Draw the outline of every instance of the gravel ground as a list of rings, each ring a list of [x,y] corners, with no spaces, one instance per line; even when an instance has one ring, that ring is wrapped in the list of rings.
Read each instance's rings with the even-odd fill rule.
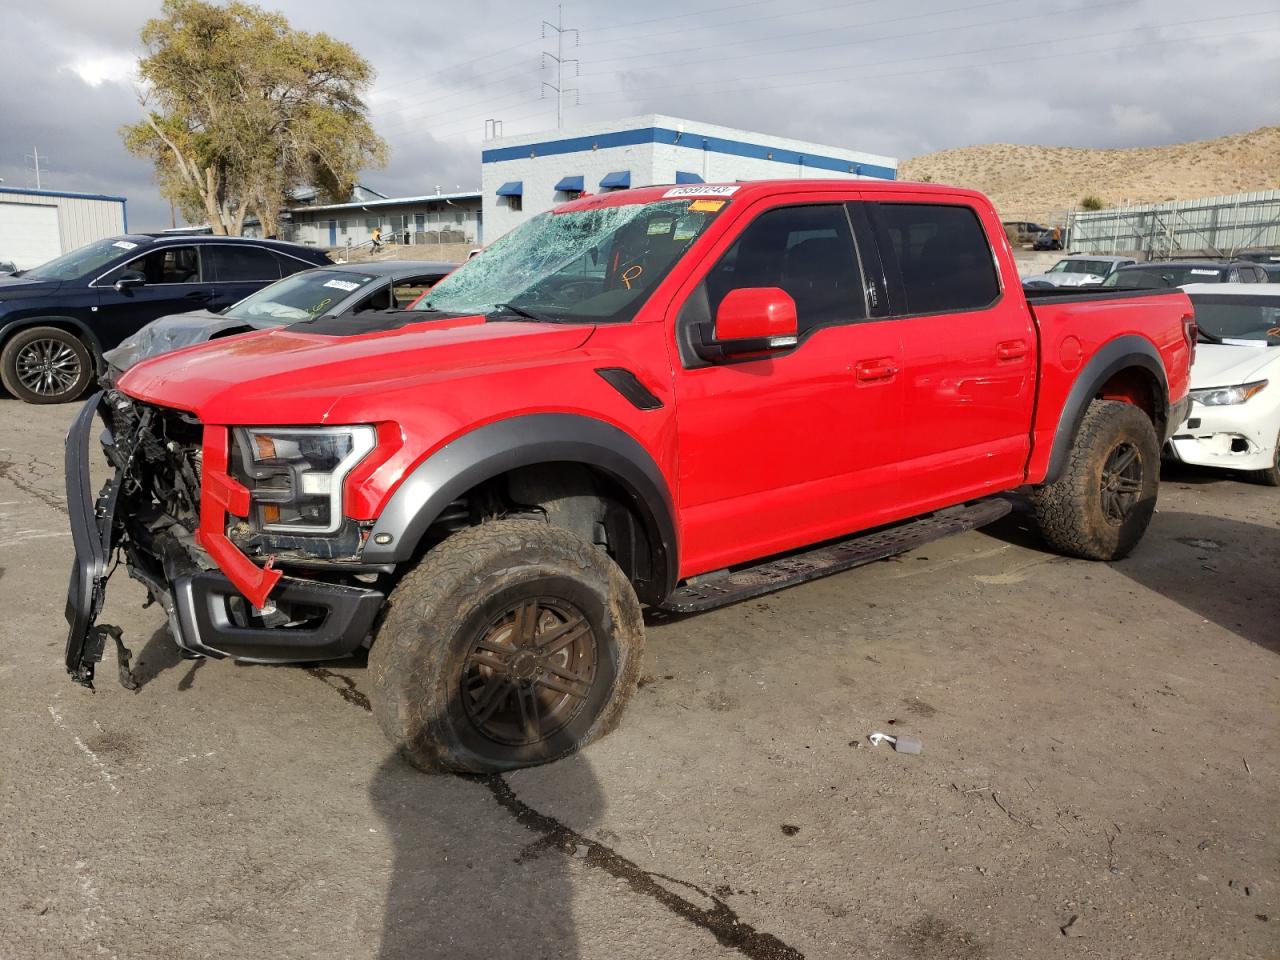
[[[0,957],[243,958],[677,958],[1259,958],[1280,956],[1280,850],[1276,838],[1280,765],[1280,498],[1275,491],[1207,472],[1167,472],[1153,528],[1132,559],[1107,566],[1067,560],[1043,552],[1021,515],[898,558],[713,613],[651,623],[643,686],[619,730],[579,757],[487,781],[423,776],[391,756],[367,710],[365,665],[354,661],[307,669],[180,661],[140,587],[122,575],[113,580],[105,619],[122,625],[145,683],[135,694],[120,688],[106,663],[96,695],[70,684],[61,665],[64,593],[71,553],[62,492],[61,441],[74,409],[29,407],[0,399],[0,913]],[[925,743],[916,757],[867,744],[873,730],[910,732]]]

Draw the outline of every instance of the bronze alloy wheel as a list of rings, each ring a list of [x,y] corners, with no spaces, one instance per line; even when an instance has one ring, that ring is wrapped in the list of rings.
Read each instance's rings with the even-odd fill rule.
[[[1130,510],[1137,501],[1141,493],[1143,484],[1143,464],[1138,448],[1132,443],[1126,441],[1119,444],[1111,451],[1101,471],[1100,488],[1104,515],[1109,522],[1117,525],[1123,523]]]
[[[461,679],[461,699],[467,717],[477,732],[498,743],[523,747],[547,739],[570,723],[583,707],[595,681],[598,659],[598,643],[589,621],[577,607],[560,598],[538,597],[517,602],[488,623],[471,647],[464,662]]]

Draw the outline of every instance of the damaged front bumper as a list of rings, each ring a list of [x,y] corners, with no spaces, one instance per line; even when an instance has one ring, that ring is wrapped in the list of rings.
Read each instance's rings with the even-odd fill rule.
[[[95,498],[92,488],[90,451],[96,420],[111,424],[108,398],[100,392],[84,404],[67,435],[65,454],[66,490],[75,556],[69,581],[66,612],[69,629],[64,656],[72,680],[92,688],[95,666],[102,658],[108,637],[116,643],[122,683],[135,686],[128,670],[129,653],[118,627],[98,624],[115,555],[120,552],[131,576],[145,583],[152,598],[166,610],[171,632],[178,646],[192,655],[270,663],[303,662],[349,656],[368,636],[385,597],[380,591],[346,584],[286,576],[258,567],[225,538],[226,508],[239,506],[225,473],[225,428],[205,428],[206,436],[223,437],[221,460],[215,455],[201,487],[201,526],[208,555],[223,570],[202,567],[169,537],[146,538],[131,522],[129,497],[141,495],[144,485],[130,482],[139,468],[140,449],[148,439],[151,413],[144,408],[128,436],[113,436],[109,428],[103,433],[103,446],[114,469],[110,479]],[[236,583],[264,581],[267,590],[249,600]],[[210,474],[224,482],[207,483]]]

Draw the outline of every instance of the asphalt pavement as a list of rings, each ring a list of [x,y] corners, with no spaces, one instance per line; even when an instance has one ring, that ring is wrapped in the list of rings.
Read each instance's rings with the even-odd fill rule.
[[[1280,493],[1210,471],[1167,471],[1153,528],[1132,558],[1110,565],[1067,560],[1044,551],[1022,514],[901,557],[701,616],[652,620],[641,689],[617,732],[570,760],[498,778],[427,777],[393,757],[368,712],[366,667],[358,660],[307,668],[179,660],[159,611],[121,570],[113,580],[104,619],[122,625],[143,685],[133,693],[116,684],[110,652],[95,694],[70,683],[61,664],[70,544],[62,486],[61,443],[74,407],[31,407],[0,399],[0,957],[237,958],[924,958],[1259,958],[1280,956],[1280,713]],[[867,743],[873,731],[919,736],[918,756]]]

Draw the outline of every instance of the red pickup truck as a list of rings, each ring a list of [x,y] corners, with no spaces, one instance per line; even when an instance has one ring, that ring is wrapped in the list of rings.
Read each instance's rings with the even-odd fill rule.
[[[340,658],[367,646],[378,723],[407,758],[426,768],[492,772],[559,758],[610,729],[636,686],[643,640],[642,606],[699,611],[868,562],[1001,517],[1011,506],[997,494],[1028,485],[1045,541],[1068,555],[1105,560],[1124,556],[1140,539],[1155,509],[1161,443],[1184,415],[1196,324],[1182,292],[1022,290],[999,217],[981,194],[930,184],[811,180],[644,188],[582,198],[531,219],[457,270],[410,311],[328,316],[198,346],[141,363],[84,406],[68,437],[66,461],[76,559],[69,590],[67,669],[87,685],[110,637],[128,685],[128,652],[116,627],[96,624],[116,553],[165,611],[182,654],[273,663]],[[113,476],[96,499],[90,490],[88,449],[98,415]]]

